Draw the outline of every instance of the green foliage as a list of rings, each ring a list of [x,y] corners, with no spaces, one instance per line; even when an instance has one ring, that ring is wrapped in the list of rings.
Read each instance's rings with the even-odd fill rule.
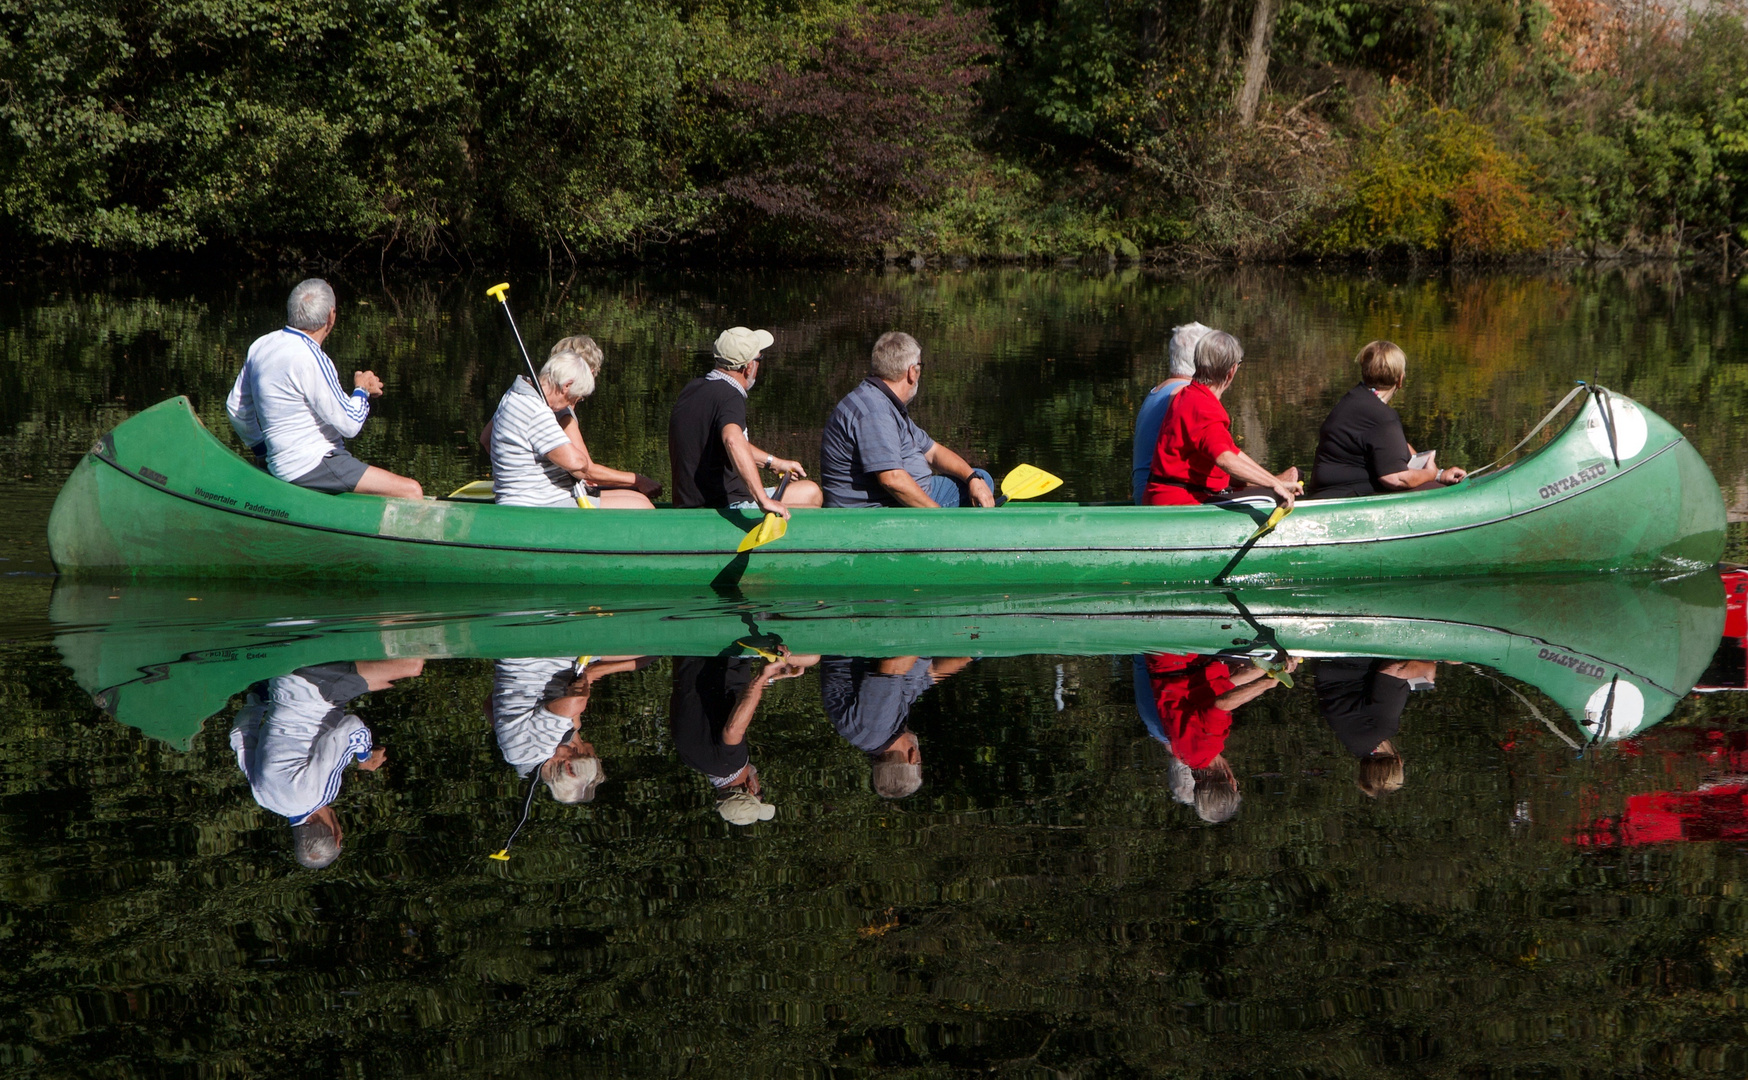
[[[1399,86],[1387,98],[1380,120],[1369,129],[1335,217],[1313,241],[1320,250],[1342,253],[1398,248],[1413,251],[1447,251],[1458,256],[1519,254],[1544,249],[1559,236],[1540,200],[1530,191],[1530,172],[1522,159],[1499,148],[1490,132],[1457,110],[1426,107]]]

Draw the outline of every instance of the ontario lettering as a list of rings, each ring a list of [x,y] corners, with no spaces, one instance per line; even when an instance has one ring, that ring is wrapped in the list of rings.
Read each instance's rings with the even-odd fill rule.
[[[1606,474],[1606,465],[1598,463],[1539,489],[1540,498],[1545,500],[1587,483]]]
[[[211,501],[217,502],[233,507],[237,504],[234,498],[221,494],[210,492],[196,485],[193,492],[199,497]]]
[[[263,506],[246,501],[243,508],[252,513],[256,513],[284,520],[288,520],[290,516],[288,512],[281,509]]]
[[[1603,667],[1555,650],[1544,648],[1539,651],[1539,659],[1569,668],[1582,675],[1601,679],[1606,673]]]

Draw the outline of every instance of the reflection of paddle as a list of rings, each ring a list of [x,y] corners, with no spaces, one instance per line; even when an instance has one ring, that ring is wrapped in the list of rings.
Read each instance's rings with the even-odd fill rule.
[[[781,538],[786,534],[788,521],[776,512],[767,512],[761,522],[745,534],[736,549],[737,553],[743,553]],[[774,499],[780,502],[793,474],[786,472],[777,488]]]
[[[1060,478],[1028,464],[1021,464],[1010,471],[1001,483],[1000,492],[1008,500],[1023,500],[1035,498],[1054,490],[1064,483]]]
[[[1258,540],[1268,533],[1291,512],[1292,507],[1281,503],[1270,515],[1260,527],[1245,540],[1228,564],[1212,579],[1212,583],[1218,585],[1223,583]]]

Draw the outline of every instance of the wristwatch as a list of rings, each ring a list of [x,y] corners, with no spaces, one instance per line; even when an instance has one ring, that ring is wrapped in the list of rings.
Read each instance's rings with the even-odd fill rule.
[[[774,458],[774,454],[768,453],[766,458],[761,465],[761,469],[769,469]]]

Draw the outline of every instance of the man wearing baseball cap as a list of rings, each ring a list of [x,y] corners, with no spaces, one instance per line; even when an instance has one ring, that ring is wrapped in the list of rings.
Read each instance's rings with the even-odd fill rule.
[[[715,367],[709,374],[693,380],[682,389],[670,416],[670,456],[673,472],[673,505],[677,508],[716,508],[755,509],[789,518],[789,507],[820,507],[824,501],[818,485],[803,478],[807,475],[799,462],[776,457],[751,443],[747,435],[747,393],[758,379],[762,353],[775,339],[769,331],[735,327],[721,333],[714,345]],[[759,470],[770,469],[776,477],[794,473],[780,503],[775,497],[776,485],[764,486]]]

